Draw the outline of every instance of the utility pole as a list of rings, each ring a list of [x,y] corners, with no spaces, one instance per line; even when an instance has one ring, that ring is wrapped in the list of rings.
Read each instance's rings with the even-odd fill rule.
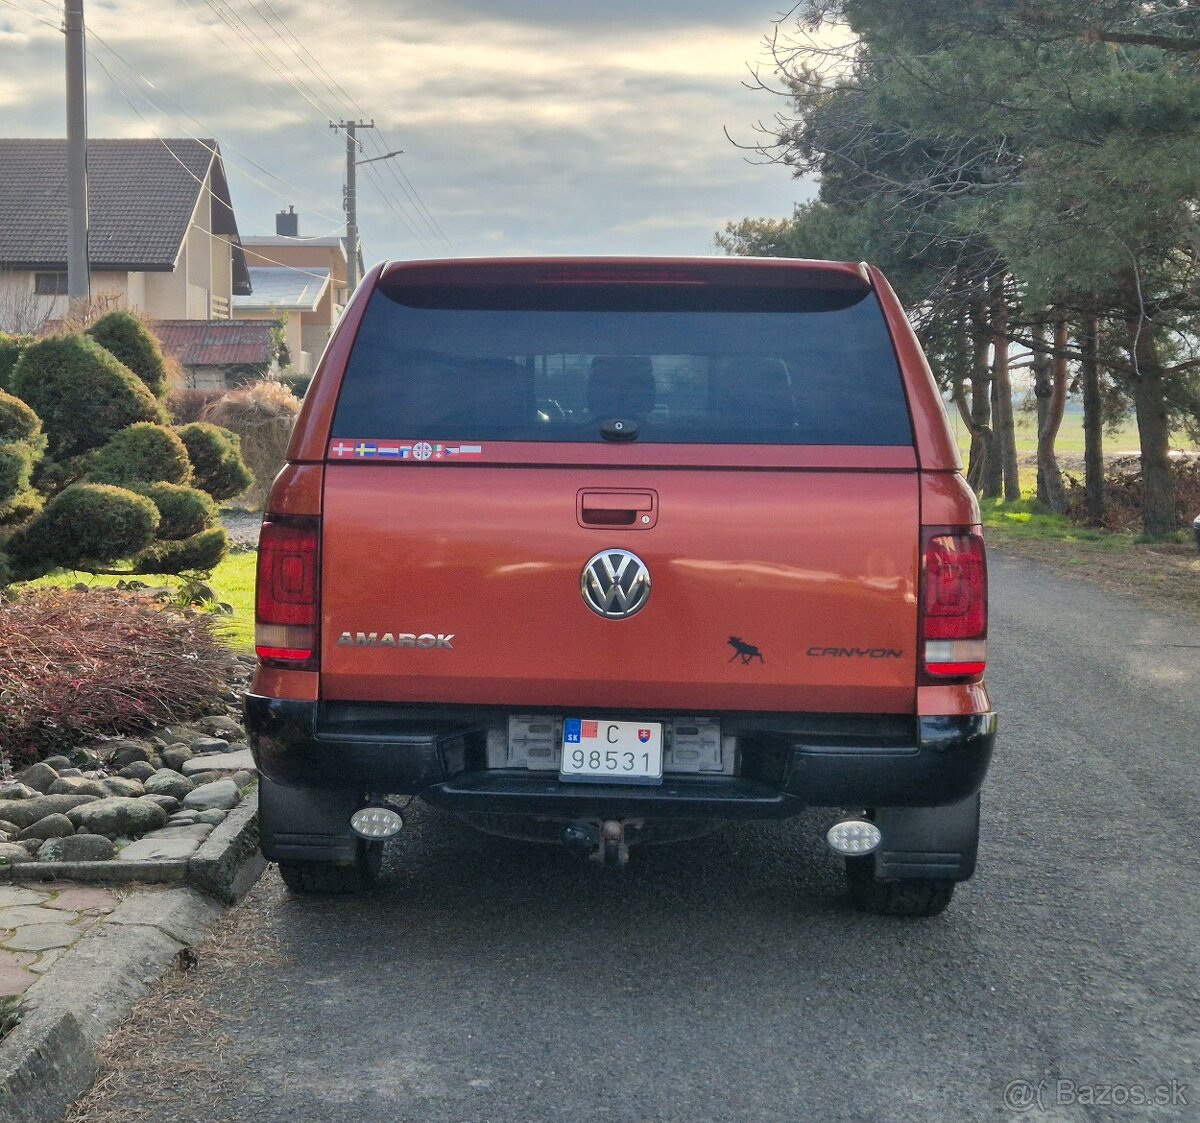
[[[375,128],[373,118],[370,123],[351,120],[334,123],[330,122],[330,128],[344,130],[346,138],[346,178],[344,190],[344,207],[346,215],[347,267],[347,296],[352,295],[358,283],[357,267],[358,249],[358,237],[356,191],[356,151],[358,144],[355,131],[360,128]]]
[[[64,25],[66,48],[67,148],[67,276],[69,300],[73,311],[90,299],[88,228],[87,135],[86,100],[85,39],[83,0],[65,0]]]

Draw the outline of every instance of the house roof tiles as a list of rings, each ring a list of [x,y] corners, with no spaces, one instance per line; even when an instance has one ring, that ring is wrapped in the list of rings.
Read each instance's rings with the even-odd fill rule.
[[[92,270],[172,271],[204,182],[211,169],[213,197],[210,220],[212,233],[234,242],[234,292],[249,291],[237,227],[217,143],[213,140],[156,139],[90,139],[87,144],[89,191],[89,257]],[[66,139],[57,138],[0,138],[0,268],[64,270],[67,262],[66,171]]]
[[[181,320],[154,321],[153,327],[164,349],[186,367],[269,363],[272,355],[271,331],[277,323],[267,320],[215,320],[203,321]]]

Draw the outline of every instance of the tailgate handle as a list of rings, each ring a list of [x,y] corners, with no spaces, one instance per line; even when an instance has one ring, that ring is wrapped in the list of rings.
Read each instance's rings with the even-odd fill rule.
[[[649,529],[657,522],[657,493],[646,490],[584,490],[579,492],[577,513],[580,524],[589,527],[602,527],[625,526],[637,529]]]

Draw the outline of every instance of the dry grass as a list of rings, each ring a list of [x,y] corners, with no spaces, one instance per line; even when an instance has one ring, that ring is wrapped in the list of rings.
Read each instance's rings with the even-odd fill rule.
[[[224,1017],[212,1004],[212,992],[257,966],[278,961],[280,953],[255,892],[243,904],[227,913],[214,927],[207,940],[193,949],[198,963],[188,971],[175,964],[151,988],[123,1025],[111,1033],[98,1048],[99,1076],[93,1087],[70,1108],[63,1123],[156,1123],[176,1117],[181,1107],[223,1090],[236,1068],[236,1057],[228,1053],[234,1041],[223,1029]]]
[[[284,463],[293,425],[301,404],[286,387],[277,382],[263,380],[227,394],[206,408],[203,419],[230,430],[240,437],[243,460],[255,476],[256,482],[241,498],[254,510],[262,506],[274,477]]]
[[[1200,555],[1194,546],[1177,543],[1114,543],[1102,538],[1098,540],[1026,537],[1007,533],[1002,527],[989,526],[986,533],[989,546],[1002,552],[1037,561],[1063,574],[1082,579],[1118,593],[1136,597],[1157,610],[1182,613],[1200,619]]]

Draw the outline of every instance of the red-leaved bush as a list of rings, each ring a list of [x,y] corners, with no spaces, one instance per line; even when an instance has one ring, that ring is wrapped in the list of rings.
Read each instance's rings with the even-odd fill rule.
[[[225,686],[229,654],[214,635],[212,616],[184,616],[143,595],[113,590],[39,590],[29,591],[0,603],[0,744],[15,764],[36,760],[48,750],[67,748],[88,736],[133,734],[150,726],[197,717],[216,702]]]

